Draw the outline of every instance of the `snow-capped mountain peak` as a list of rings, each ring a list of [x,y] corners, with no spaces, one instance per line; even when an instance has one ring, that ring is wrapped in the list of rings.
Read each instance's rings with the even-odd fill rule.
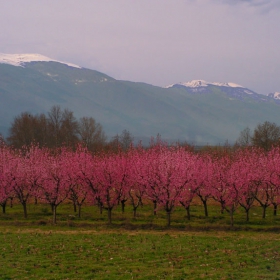
[[[0,63],[5,64],[9,64],[15,66],[19,66],[23,67],[25,63],[40,61],[51,62],[49,61],[57,62],[68,65],[68,66],[77,68],[81,68],[80,66],[70,63],[60,61],[52,59],[48,57],[38,54],[8,54],[0,53]]]
[[[227,87],[238,88],[244,88],[243,86],[233,83],[229,82],[229,83],[209,82],[208,82],[204,80],[192,80],[192,81],[181,83],[173,84],[166,87],[168,88],[172,87],[176,85],[178,85],[193,88],[202,87],[206,87],[211,85]]]
[[[273,98],[276,99],[280,99],[280,92],[275,92],[273,93],[269,93],[268,96]]]

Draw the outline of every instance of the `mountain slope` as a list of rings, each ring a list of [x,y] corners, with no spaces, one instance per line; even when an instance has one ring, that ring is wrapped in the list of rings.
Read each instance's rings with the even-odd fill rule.
[[[32,113],[45,113],[54,105],[59,105],[63,108],[67,108],[73,111],[76,117],[91,116],[103,125],[104,129],[108,136],[112,136],[127,128],[136,138],[149,138],[159,133],[165,139],[172,141],[180,140],[195,144],[223,144],[226,140],[234,142],[242,129],[248,126],[252,128],[259,123],[267,120],[280,124],[279,106],[272,97],[267,97],[253,92],[238,85],[214,83],[200,86],[173,85],[167,88],[163,88],[141,83],[137,83],[125,81],[119,81],[97,71],[76,67],[56,61],[25,61],[18,66],[0,63],[0,102],[1,132],[5,133],[14,117],[25,111]]]

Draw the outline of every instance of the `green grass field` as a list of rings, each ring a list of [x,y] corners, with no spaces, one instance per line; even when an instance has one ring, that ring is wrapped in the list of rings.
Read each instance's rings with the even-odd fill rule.
[[[268,217],[262,220],[260,207],[252,208],[249,224],[245,222],[245,215],[240,208],[235,215],[235,226],[231,228],[228,213],[220,214],[219,207],[213,206],[209,208],[209,217],[204,218],[202,206],[198,205],[191,207],[191,221],[186,220],[184,209],[179,207],[173,212],[171,227],[167,228],[165,213],[160,209],[155,217],[150,207],[145,206],[138,211],[137,219],[132,219],[132,211],[128,205],[123,215],[118,207],[113,212],[113,224],[108,226],[106,212],[100,214],[95,206],[88,206],[83,209],[82,218],[78,219],[70,204],[64,205],[58,208],[58,225],[51,225],[52,218],[49,206],[45,205],[30,205],[28,207],[28,218],[24,220],[21,205],[16,205],[12,208],[7,208],[7,214],[0,214],[0,279],[280,279],[280,216],[272,216],[272,209],[268,209]]]

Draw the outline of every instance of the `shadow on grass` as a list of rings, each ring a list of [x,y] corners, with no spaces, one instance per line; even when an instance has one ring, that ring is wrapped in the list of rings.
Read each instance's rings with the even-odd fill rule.
[[[239,226],[239,225],[231,227],[230,225],[216,225],[210,224],[202,226],[203,225],[172,225],[168,226],[151,223],[139,224],[133,224],[129,222],[123,222],[117,223],[117,222],[110,224],[102,222],[96,222],[92,223],[88,222],[82,222],[69,220],[67,221],[60,221],[56,224],[52,224],[51,220],[27,221],[15,221],[8,220],[4,221],[0,221],[0,226],[6,227],[37,228],[42,228],[47,227],[48,229],[53,228],[67,229],[88,230],[112,230],[116,231],[120,230],[131,231],[156,231],[161,232],[165,231],[182,232],[210,232],[217,231],[215,232],[230,231],[240,231],[263,232],[280,233],[280,226],[268,226],[260,227],[255,225],[253,226],[247,225]]]

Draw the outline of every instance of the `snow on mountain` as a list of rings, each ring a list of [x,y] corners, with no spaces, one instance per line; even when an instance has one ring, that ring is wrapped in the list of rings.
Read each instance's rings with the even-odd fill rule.
[[[269,97],[273,97],[275,99],[279,99],[280,101],[280,92],[275,92],[273,93],[269,93],[268,95]]]
[[[71,67],[80,68],[82,68],[80,66],[70,63],[60,61],[52,59],[48,57],[38,54],[8,54],[0,53],[0,63],[5,64],[11,64],[9,65],[24,67],[25,62],[26,63],[40,61],[51,62],[49,61],[65,64]]]
[[[225,83],[211,82],[207,82],[204,80],[194,80],[187,82],[183,83],[179,83],[170,85],[165,88],[169,88],[175,86],[173,85],[177,85],[194,88],[199,87],[206,87],[210,85],[220,86],[225,87],[240,88],[244,88],[243,86],[233,83]]]

